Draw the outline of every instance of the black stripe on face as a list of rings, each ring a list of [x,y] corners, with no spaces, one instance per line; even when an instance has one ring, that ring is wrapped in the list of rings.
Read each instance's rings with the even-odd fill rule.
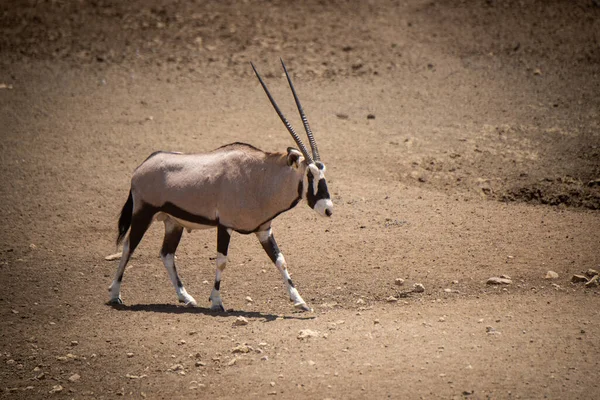
[[[311,171],[308,171],[307,175],[308,181],[308,185],[306,199],[309,206],[313,209],[318,200],[325,199],[329,199],[330,197],[328,190],[327,184],[325,178],[319,179],[317,186],[317,192],[318,193],[314,194],[314,185],[315,179]]]

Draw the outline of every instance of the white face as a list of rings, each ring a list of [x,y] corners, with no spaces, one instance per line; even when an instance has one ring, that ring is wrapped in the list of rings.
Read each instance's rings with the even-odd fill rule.
[[[306,174],[305,195],[308,205],[316,211],[320,215],[324,217],[330,217],[333,212],[333,204],[330,198],[324,174],[325,170],[325,165],[318,161],[318,162],[307,165]]]

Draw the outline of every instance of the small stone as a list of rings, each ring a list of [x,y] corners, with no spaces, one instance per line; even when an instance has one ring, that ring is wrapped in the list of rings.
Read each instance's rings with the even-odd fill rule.
[[[168,368],[167,371],[170,372],[183,372],[184,368],[185,367],[181,364],[174,364]]]
[[[540,68],[535,68],[533,72],[533,74],[538,76],[543,74],[542,73],[542,72]]]
[[[274,387],[276,385],[275,382],[271,381],[270,384],[271,387]]]
[[[57,393],[62,391],[63,389],[64,388],[60,385],[54,385],[52,389],[48,392],[51,394]]]
[[[504,285],[512,284],[512,280],[510,278],[496,277],[491,277],[485,282],[489,285],[497,285],[506,284]]]
[[[78,341],[74,340],[70,342],[71,346],[77,346],[79,344]]]
[[[368,120],[374,120],[376,118],[374,114],[368,114],[367,117]]]
[[[317,363],[311,360],[310,360],[307,362],[309,366],[313,366]]]
[[[251,347],[244,345],[239,345],[234,348],[233,348],[231,352],[234,353],[248,353],[252,350]]]
[[[421,293],[425,291],[424,285],[423,285],[420,283],[415,283],[413,286],[413,292],[417,293]]]
[[[360,299],[357,299],[356,304],[363,304],[365,303],[363,299],[362,298],[358,298]]]
[[[19,314],[19,311],[14,309],[13,309],[10,311],[14,314]]]
[[[375,324],[380,324],[380,320],[378,319],[376,319],[372,322]]]
[[[121,258],[122,254],[123,253],[119,252],[106,256],[105,259],[107,261],[111,261],[116,260]]]
[[[402,278],[396,278],[394,283],[398,286],[402,286],[404,284],[405,280]]]
[[[573,275],[571,281],[571,282],[576,283],[578,283],[587,282],[588,280],[585,276],[581,275]]]
[[[557,273],[553,271],[548,271],[546,275],[545,274],[545,279],[557,279],[559,277],[558,273]]]
[[[185,345],[186,343],[187,342],[183,339],[181,339],[178,343],[178,345]]]
[[[448,293],[452,293],[452,289],[448,288],[447,288],[443,290],[445,291],[443,292]]]
[[[253,303],[253,299],[249,296],[246,296],[245,299],[248,303]]]
[[[243,326],[248,325],[249,322],[248,321],[245,317],[239,315],[233,323],[233,326]]]
[[[234,358],[229,361],[227,365],[230,366],[232,366],[236,364],[237,360],[238,359],[234,357]]]
[[[496,335],[501,333],[496,330],[496,329],[491,326],[486,326],[486,333],[490,335]]]
[[[198,367],[202,367],[206,366],[206,363],[201,361],[196,361],[195,366]]]
[[[586,275],[589,277],[593,277],[599,275],[599,272],[596,270],[591,268],[586,271]]]
[[[598,275],[593,276],[588,282],[584,283],[586,288],[595,287],[599,286],[600,282],[599,281],[600,276]]]
[[[264,355],[266,356],[261,357],[261,360],[264,361],[268,361],[268,356]]]
[[[135,354],[131,352],[127,352],[129,353],[126,353],[127,358],[132,358],[134,355]]]
[[[443,316],[439,318],[439,322],[445,322],[445,316],[444,318]]]
[[[6,363],[7,365],[11,365],[15,363],[15,360],[11,359],[7,360]]]
[[[80,375],[75,373],[75,374],[72,375],[67,379],[71,382],[75,382],[79,381],[81,377],[80,376]]]
[[[319,332],[308,329],[302,329],[304,330],[300,330],[298,335],[297,338],[301,340],[307,339],[313,337],[319,337]]]
[[[398,300],[397,298],[393,296],[389,296],[386,300],[388,302],[397,302]]]

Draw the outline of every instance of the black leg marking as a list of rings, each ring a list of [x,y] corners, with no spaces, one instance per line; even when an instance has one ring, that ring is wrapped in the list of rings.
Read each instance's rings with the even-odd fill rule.
[[[289,285],[293,288],[295,287],[291,279],[288,279],[287,281]]]
[[[222,282],[218,281],[215,281],[214,286],[215,290],[219,291],[220,289],[220,283]]]
[[[175,253],[182,236],[183,232],[183,228],[170,223],[170,226],[165,225],[165,234],[161,251],[161,255],[165,256],[168,254],[173,254]]]
[[[263,248],[268,255],[274,264],[275,263],[280,253],[280,251],[276,242],[273,235],[271,234],[265,242],[261,242],[261,244]]]
[[[222,254],[226,256],[228,253],[228,248],[230,240],[231,235],[228,232],[226,227],[222,225],[218,225],[217,232],[217,251]]]
[[[151,223],[154,215],[155,211],[153,207],[142,206],[140,210],[132,216],[132,221],[129,236],[129,255],[133,254],[134,251],[140,242]]]
[[[121,283],[123,278],[124,273],[122,273],[118,276],[117,280],[120,284]]]

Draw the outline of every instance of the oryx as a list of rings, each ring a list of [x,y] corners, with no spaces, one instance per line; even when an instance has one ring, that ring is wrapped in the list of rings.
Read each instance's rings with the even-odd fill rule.
[[[289,275],[284,257],[280,251],[273,235],[271,224],[274,218],[297,205],[302,199],[321,216],[331,217],[333,207],[324,174],[325,166],[320,160],[316,143],[286,67],[281,61],[310,143],[312,156],[277,105],[254,65],[252,67],[269,100],[300,149],[288,148],[286,153],[271,153],[260,150],[248,144],[236,142],[203,154],[191,154],[156,152],[149,156],[133,173],[129,195],[119,217],[117,245],[124,240],[122,256],[113,281],[109,288],[111,304],[121,304],[120,289],[124,271],[130,257],[154,219],[165,222],[165,234],[160,256],[177,293],[179,301],[189,306],[196,306],[196,300],[187,293],[176,271],[174,255],[184,230],[217,228],[216,278],[210,297],[211,309],[225,311],[220,294],[221,275],[226,265],[230,237],[233,231],[245,234],[255,233],[265,251],[281,273],[290,298],[296,308],[310,310],[296,289]]]

